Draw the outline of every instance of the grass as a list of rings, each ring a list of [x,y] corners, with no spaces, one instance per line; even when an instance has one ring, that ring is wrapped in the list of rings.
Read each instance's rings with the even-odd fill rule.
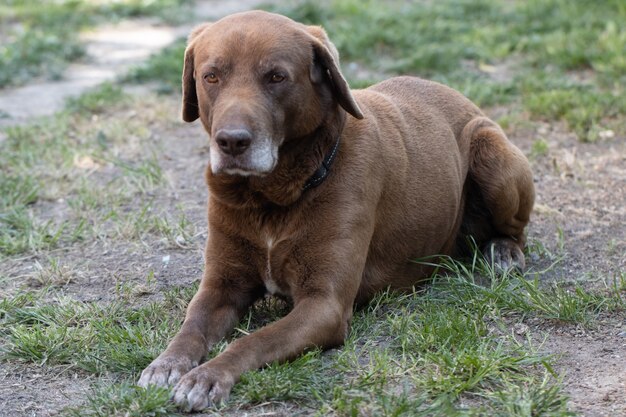
[[[626,112],[625,61],[622,52],[626,47],[626,32],[620,22],[626,19],[626,9],[620,0],[607,1],[590,11],[584,1],[555,0],[523,2],[450,0],[434,3],[395,1],[381,2],[349,0],[304,0],[284,6],[267,6],[270,10],[285,14],[298,21],[324,26],[340,52],[345,73],[353,87],[364,87],[395,74],[411,74],[440,81],[457,89],[481,106],[493,106],[514,103],[534,119],[545,120],[561,120],[583,141],[597,141],[603,131],[614,130],[620,135],[625,134],[623,116]],[[179,90],[185,41],[181,40],[152,57],[146,64],[130,72],[126,80],[132,82],[156,82],[158,91],[166,93]]]
[[[140,66],[133,68],[124,78],[125,82],[138,83],[152,82],[157,83],[157,91],[163,94],[168,94],[179,91],[181,87],[181,83],[182,65],[186,43],[186,39],[180,39],[158,53],[151,56],[146,63]]]
[[[132,384],[126,383],[122,383],[104,387],[94,387],[93,392],[84,406],[66,409],[64,415],[71,417],[86,417],[117,416],[122,415],[126,417],[142,417],[146,416],[155,417],[175,417],[180,416],[173,404],[168,401],[170,394],[167,389],[152,388],[148,389],[139,389]]]
[[[548,142],[544,139],[542,138],[538,138],[533,142],[530,155],[533,158],[537,158],[545,156],[549,153],[549,146]]]
[[[50,257],[44,262],[44,266],[38,260],[35,264],[35,266],[37,273],[33,275],[31,283],[37,287],[62,287],[74,281],[75,276],[75,272],[71,266],[65,263],[59,258]]]
[[[192,238],[198,235],[194,225],[189,222],[182,207],[177,211],[166,213],[154,206],[153,190],[166,185],[157,155],[161,153],[151,141],[151,132],[146,129],[141,117],[126,120],[118,118],[118,113],[137,105],[116,85],[104,84],[96,89],[68,101],[65,110],[51,118],[41,120],[31,125],[8,128],[6,141],[1,144],[0,166],[7,175],[0,184],[0,257],[51,249],[96,237],[102,239],[112,236],[140,238],[150,234],[159,236],[172,247],[189,247]],[[141,209],[137,211],[129,209],[140,201]]]
[[[567,399],[560,389],[554,370],[554,358],[541,353],[542,334],[534,328],[526,338],[517,337],[511,330],[511,323],[536,319],[593,326],[595,318],[602,312],[624,312],[626,305],[623,295],[624,286],[606,289],[604,293],[591,293],[580,287],[571,292],[559,287],[547,287],[519,275],[499,276],[485,262],[475,259],[471,265],[451,261],[444,263],[445,272],[427,289],[410,294],[382,293],[365,309],[356,312],[351,333],[343,348],[327,353],[311,351],[288,363],[268,365],[265,369],[244,374],[224,411],[241,409],[269,402],[295,404],[311,413],[345,415],[520,415],[543,415],[568,416]],[[120,413],[168,413],[173,411],[166,391],[156,389],[142,390],[132,386],[139,373],[165,346],[183,317],[183,307],[189,300],[195,288],[179,287],[168,290],[161,301],[130,308],[124,300],[103,305],[86,303],[55,295],[47,289],[6,298],[0,304],[0,320],[2,324],[2,360],[32,363],[36,366],[64,365],[82,373],[115,376],[119,382],[95,387],[84,405],[66,410],[69,415],[116,415]],[[231,337],[247,333],[285,314],[287,305],[269,299],[257,304]],[[487,287],[476,283],[479,277],[489,277]],[[226,345],[220,343],[210,355],[218,354]]]
[[[6,341],[3,347],[3,358],[48,365],[69,365],[76,369],[99,375],[114,372],[124,375],[135,375],[147,365],[158,351],[164,349],[166,340],[172,336],[175,326],[182,318],[181,303],[151,303],[136,309],[125,308],[121,294],[119,301],[105,306],[83,303],[63,297],[54,297],[52,302],[41,297],[47,293],[45,289],[38,293],[6,300],[0,304],[0,313],[5,329],[2,333]]]
[[[110,83],[104,83],[97,88],[87,92],[77,97],[69,98],[66,103],[65,110],[71,113],[78,113],[83,116],[102,113],[114,106],[128,103],[128,97],[124,94],[122,89],[117,85]]]
[[[366,85],[392,74],[413,74],[438,80],[455,87],[482,107],[516,102],[534,118],[565,121],[583,142],[596,140],[600,131],[614,128],[624,135],[623,117],[626,107],[626,95],[624,91],[624,54],[616,52],[626,49],[626,31],[621,23],[626,17],[626,6],[618,0],[604,2],[591,12],[584,1],[555,0],[522,2],[449,0],[435,3],[392,1],[383,4],[371,1],[342,0],[302,1],[295,5],[275,9],[299,21],[323,25],[340,52],[353,84]],[[378,70],[372,78],[355,79],[346,62],[352,62]]]
[[[26,290],[0,300],[0,360],[12,363],[29,363],[44,369],[61,366],[86,375],[115,376],[113,385],[96,385],[86,407],[66,410],[66,415],[117,415],[122,410],[125,415],[175,415],[166,390],[138,390],[129,383],[165,345],[182,319],[182,312],[196,287],[174,288],[165,292],[163,302],[128,309],[127,302],[150,294],[157,288],[154,270],[147,271],[144,283],[129,283],[126,274],[120,274],[110,303],[98,304],[82,302],[63,295],[64,289],[84,276],[84,270],[78,267],[79,260],[67,261],[59,250],[89,242],[105,242],[118,241],[169,250],[196,250],[194,240],[198,235],[195,224],[187,218],[185,206],[161,208],[156,202],[155,189],[168,189],[158,155],[162,154],[151,130],[145,128],[147,118],[161,120],[156,129],[167,128],[170,119],[166,109],[152,102],[148,105],[129,96],[117,85],[105,84],[67,103],[65,109],[51,118],[41,119],[30,125],[6,129],[6,139],[0,143],[0,166],[3,172],[0,188],[0,257],[4,263],[34,257],[34,270],[26,274]],[[14,280],[14,276],[5,276],[3,270],[2,283]],[[137,115],[130,108],[141,108],[144,113]]]

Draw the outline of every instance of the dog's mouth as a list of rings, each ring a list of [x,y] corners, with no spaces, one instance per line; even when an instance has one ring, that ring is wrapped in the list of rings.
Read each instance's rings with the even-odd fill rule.
[[[259,152],[247,152],[244,154],[236,156],[225,155],[218,151],[211,150],[210,155],[210,164],[211,170],[214,175],[227,175],[247,177],[252,176],[264,176],[270,173],[276,167],[277,159],[271,152],[262,154],[259,158]]]
[[[215,175],[226,175],[247,177],[252,176],[263,176],[267,175],[270,171],[261,170],[260,169],[243,164],[241,164],[237,161],[225,161],[225,163],[221,161],[215,162],[212,157],[210,164],[212,173]],[[232,159],[230,158],[223,158],[226,159]]]
[[[223,175],[224,174],[234,176],[240,176],[244,177],[253,176],[264,176],[268,173],[247,170],[239,168],[226,168],[222,170]]]

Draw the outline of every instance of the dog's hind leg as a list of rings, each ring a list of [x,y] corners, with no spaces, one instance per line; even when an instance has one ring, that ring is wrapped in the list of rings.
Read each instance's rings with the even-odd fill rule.
[[[462,133],[466,141],[469,137],[470,146],[469,155],[469,168],[466,186],[465,214],[461,233],[466,237],[472,235],[488,260],[503,269],[514,267],[524,270],[525,266],[523,251],[525,243],[524,229],[528,222],[535,195],[532,174],[528,161],[521,151],[509,141],[503,131],[496,123],[485,117],[477,117],[467,124]]]

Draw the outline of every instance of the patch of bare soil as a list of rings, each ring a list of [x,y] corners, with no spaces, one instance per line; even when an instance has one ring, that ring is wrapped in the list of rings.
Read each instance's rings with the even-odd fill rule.
[[[58,411],[66,407],[78,404],[84,400],[83,392],[87,390],[91,382],[89,377],[73,373],[61,367],[47,368],[35,368],[31,365],[8,364],[3,363],[0,369],[0,417],[33,416],[45,417],[58,415]]]
[[[609,417],[626,415],[626,335],[624,323],[620,323],[613,320],[606,320],[595,330],[587,330],[580,328],[553,328],[549,330],[549,335],[544,344],[543,349],[558,356],[557,365],[555,369],[564,379],[565,390],[570,396],[570,403],[571,407],[585,417]]]
[[[617,275],[626,271],[626,172],[626,138],[616,136],[593,143],[583,143],[577,140],[573,133],[566,132],[561,124],[544,125],[538,124],[533,130],[510,135],[510,139],[523,149],[526,155],[532,155],[532,143],[537,138],[545,138],[549,147],[546,154],[530,157],[535,179],[537,195],[535,206],[529,229],[529,241],[538,241],[556,256],[563,258],[548,276],[557,281],[581,281],[586,285],[605,280],[610,281]],[[544,259],[535,260],[530,266],[547,266]]]
[[[540,242],[552,255],[533,253],[527,264],[531,269],[540,270],[549,267],[555,258],[562,258],[549,272],[540,276],[548,282],[576,283],[586,288],[600,291],[626,272],[626,137],[609,137],[594,143],[582,143],[559,124],[549,125],[538,124],[509,134],[510,139],[524,150],[525,155],[531,155],[532,143],[537,138],[544,138],[549,144],[547,153],[530,157],[535,179],[537,199],[529,230],[529,242]],[[565,390],[571,397],[571,407],[585,417],[605,417],[626,415],[626,315],[622,312],[594,325],[592,329],[568,326],[549,328],[543,349],[558,356],[556,370],[564,379]]]

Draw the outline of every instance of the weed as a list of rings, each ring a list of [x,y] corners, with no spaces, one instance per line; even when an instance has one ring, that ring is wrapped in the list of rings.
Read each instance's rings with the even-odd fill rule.
[[[560,254],[564,254],[565,252],[565,239],[564,232],[563,228],[559,225],[556,229],[557,245],[558,250]]]
[[[42,76],[52,79],[60,79],[67,62],[74,61],[82,57],[85,52],[83,47],[76,38],[74,33],[66,28],[58,27],[35,26],[28,24],[29,29],[21,32],[16,31],[12,36],[8,45],[3,44],[0,50],[0,87],[15,84],[21,84],[35,77]]]
[[[137,309],[129,309],[115,303],[108,306],[95,306],[65,299],[59,299],[54,303],[43,304],[37,300],[30,307],[6,300],[3,307],[3,321],[6,326],[7,343],[3,348],[5,352],[4,357],[34,363],[41,365],[45,363],[67,365],[93,373],[117,372],[128,375],[134,375],[150,363],[151,359],[163,348],[166,341],[172,337],[173,323],[179,321],[173,313],[165,314],[161,306],[150,304]]]
[[[125,382],[104,387],[98,386],[93,388],[85,403],[78,407],[71,407],[64,410],[63,414],[69,417],[90,417],[113,416],[140,417],[148,416],[155,417],[174,417],[179,416],[174,405],[169,401],[170,393],[168,389],[153,387],[146,389],[138,388],[132,384]]]
[[[329,396],[332,385],[339,382],[340,375],[334,374],[330,371],[332,364],[324,359],[319,351],[312,351],[298,357],[292,362],[280,364],[274,363],[260,371],[256,370],[248,372],[242,375],[241,380],[233,392],[233,397],[242,402],[259,404],[269,400],[274,401],[294,401],[304,406],[313,404],[316,399],[325,398]]]
[[[131,186],[144,193],[153,190],[155,186],[159,185],[163,179],[162,170],[155,156],[153,154],[150,159],[141,160],[139,163],[130,163],[118,158],[112,159],[111,162],[122,171],[122,176]]]
[[[137,83],[154,82],[158,83],[157,90],[161,93],[169,93],[180,90],[183,59],[186,42],[185,40],[178,40],[178,41],[150,57],[146,63],[133,69],[124,77],[124,81]]]
[[[52,248],[58,243],[66,230],[67,224],[63,223],[59,224],[49,221],[42,223],[37,222],[25,208],[16,209],[0,213],[0,256],[8,256],[27,251],[32,251]]]
[[[568,399],[560,393],[557,385],[551,384],[549,378],[545,378],[540,383],[532,384],[525,384],[521,386],[510,386],[486,395],[489,402],[487,408],[494,415],[517,417],[530,416],[575,416],[576,414],[568,410],[566,400]]]
[[[529,279],[516,273],[500,275],[495,268],[481,259],[474,258],[472,264],[467,265],[451,260],[446,260],[440,265],[448,274],[436,278],[431,291],[439,292],[442,288],[444,295],[465,304],[469,299],[473,303],[498,310],[503,314],[517,314],[525,317],[530,315],[544,319],[585,324],[589,324],[598,313],[605,311],[622,311],[626,307],[626,303],[619,293],[608,286],[604,294],[591,292],[577,285],[572,288],[567,288],[558,285],[546,286],[539,281],[538,276],[547,271],[535,272],[535,279]],[[488,277],[488,286],[481,285],[481,277]],[[534,273],[529,270],[529,275]]]
[[[68,99],[65,107],[67,111],[79,113],[84,116],[93,113],[101,113],[112,107],[112,105],[118,106],[120,102],[126,102],[128,98],[120,87],[111,83],[103,83],[98,87],[86,92],[75,98]]]
[[[607,119],[613,118],[626,112],[626,99],[620,94],[615,95],[604,92],[598,92],[586,87],[571,87],[566,89],[556,89],[533,93],[527,96],[524,101],[527,108],[534,116],[549,120],[562,119],[566,121],[568,125],[578,136],[582,141],[597,141],[599,131]]]
[[[27,177],[7,175],[0,182],[0,211],[18,206],[25,206],[36,202],[38,194],[39,188],[38,184],[31,178]]]
[[[164,307],[168,310],[174,309],[177,310],[184,310],[194,295],[197,291],[198,287],[198,283],[197,281],[194,285],[180,286],[174,286],[167,289],[164,293]]]
[[[547,155],[549,151],[549,146],[547,141],[546,140],[542,138],[537,138],[533,143],[531,149],[531,156],[535,158],[541,157]]]
[[[35,267],[36,271],[32,277],[33,282],[39,287],[64,286],[75,280],[76,273],[70,266],[62,263],[60,259],[56,258],[49,258],[47,263],[44,267],[39,261],[35,261]]]

